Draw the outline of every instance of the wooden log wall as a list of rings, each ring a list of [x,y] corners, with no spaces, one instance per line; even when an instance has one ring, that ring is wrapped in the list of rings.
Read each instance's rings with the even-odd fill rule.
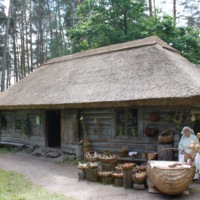
[[[158,135],[167,129],[171,128],[179,135],[183,126],[187,125],[194,128],[198,120],[200,122],[200,108],[195,108],[187,107],[182,108],[172,107],[144,107],[142,108],[138,108],[138,137],[120,137],[116,136],[116,109],[96,109],[74,110],[61,110],[61,148],[65,150],[66,152],[75,154],[76,150],[76,146],[79,138],[83,138],[84,134],[80,122],[80,117],[83,117],[86,125],[89,139],[93,149],[101,153],[107,150],[116,154],[120,147],[127,146],[129,151],[136,151],[140,153],[145,152],[152,152],[157,151],[158,139]],[[25,110],[21,111],[5,111],[0,113],[5,117],[7,124],[6,128],[1,128],[0,135],[0,140],[2,141],[17,142],[25,144],[36,144],[44,147],[46,138],[45,131],[45,111],[37,110]],[[23,134],[21,130],[15,128],[15,119],[24,119],[29,118],[31,126],[31,133],[30,138]],[[160,133],[154,137],[149,137],[144,134],[144,128],[150,124],[156,125]],[[182,120],[179,124],[171,119],[177,114],[182,116]],[[159,119],[155,121],[151,121],[150,116],[151,113],[158,113]],[[191,114],[195,114],[196,120],[194,121],[191,120]]]
[[[192,108],[188,107],[189,108],[183,107],[185,108],[173,108],[175,107],[169,108],[161,108],[157,107],[159,108],[145,108],[144,110],[143,129],[143,131],[148,124],[152,124],[156,126],[158,129],[160,134],[161,133],[168,129],[178,130],[179,132],[179,134],[184,126],[188,126],[192,128],[194,128],[195,124],[200,118],[200,109],[195,116],[196,120],[195,121],[191,121],[192,111],[193,113]],[[151,122],[150,117],[152,113],[157,113],[159,118],[157,121],[152,121]],[[174,120],[175,116],[181,116],[182,120]]]
[[[149,107],[145,108],[138,108],[138,137],[128,137],[130,138],[122,137],[116,137],[115,122],[115,109],[90,110],[84,110],[79,113],[84,117],[84,119],[87,127],[88,135],[92,145],[93,149],[97,150],[98,152],[102,153],[106,150],[116,153],[120,147],[124,146],[128,147],[129,151],[136,151],[140,154],[143,152],[157,152],[158,140],[158,136],[164,131],[168,129],[173,129],[175,134],[180,134],[182,127],[186,125],[194,129],[195,122],[191,120],[191,116],[192,110],[190,107],[186,108],[168,107],[170,108],[160,107]],[[145,127],[150,124],[155,125],[158,129],[158,134],[154,137],[149,137],[144,134]],[[182,116],[182,120],[180,123],[173,121],[173,116],[178,115]],[[158,119],[156,121],[152,121],[150,117],[152,113],[156,113],[158,115]],[[196,114],[196,120],[200,120],[200,109]],[[83,132],[79,130],[83,137]]]
[[[114,121],[114,116],[113,109],[94,109],[92,110],[84,110],[80,111],[80,113],[79,118],[81,115],[84,119],[86,126],[88,135],[91,140],[106,140],[114,138],[114,124],[113,119]],[[84,134],[83,133],[82,126],[81,128],[79,123],[80,131],[80,137],[83,137]]]
[[[9,111],[1,112],[1,114],[5,117],[7,124],[5,128],[1,128],[1,133],[0,131],[1,137],[0,136],[1,141],[17,142],[18,143],[34,145],[43,146],[45,145],[44,128],[44,112],[43,112],[39,110],[34,111],[32,110],[27,110],[25,111]],[[17,119],[18,120],[25,120],[23,119],[27,119],[29,120],[30,128],[30,136],[25,135],[22,131],[21,129],[16,129],[15,124]]]

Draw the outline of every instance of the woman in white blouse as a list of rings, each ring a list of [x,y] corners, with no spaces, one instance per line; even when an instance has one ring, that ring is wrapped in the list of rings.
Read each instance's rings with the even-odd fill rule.
[[[190,127],[186,126],[181,131],[182,136],[179,143],[178,147],[179,151],[179,161],[182,162],[187,161],[187,159],[190,159],[190,156],[188,156],[188,154],[195,157],[194,158],[194,164],[196,168],[196,171],[194,179],[198,179],[199,178],[200,170],[200,156],[199,151],[196,151],[194,154],[194,150],[195,149],[191,148],[191,143],[195,144],[192,146],[196,146],[194,145],[199,144],[199,140],[194,133],[194,132]]]

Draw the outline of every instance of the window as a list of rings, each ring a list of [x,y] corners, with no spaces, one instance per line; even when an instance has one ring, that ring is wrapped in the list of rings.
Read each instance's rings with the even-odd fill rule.
[[[21,119],[15,119],[15,129],[17,130],[21,130],[22,124],[23,124],[23,120]]]
[[[17,130],[21,130],[21,128],[22,128],[25,116],[23,115],[15,115],[15,129]]]
[[[136,109],[129,109],[125,108],[127,109],[120,109],[116,111],[116,136],[123,137],[137,137],[138,135],[138,110]]]

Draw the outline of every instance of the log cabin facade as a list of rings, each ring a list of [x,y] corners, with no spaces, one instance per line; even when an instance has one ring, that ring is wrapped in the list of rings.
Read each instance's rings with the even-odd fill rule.
[[[17,142],[29,145],[37,145],[43,147],[51,147],[60,148],[64,151],[71,154],[75,154],[78,140],[85,137],[84,129],[81,125],[81,119],[85,120],[84,121],[87,133],[92,149],[101,152],[108,150],[116,154],[120,147],[127,146],[129,151],[137,151],[139,155],[145,152],[157,152],[159,148],[158,135],[169,129],[172,129],[177,142],[180,136],[180,132],[183,126],[188,125],[194,129],[196,133],[200,130],[200,69],[181,56],[179,52],[161,40],[157,37],[153,36],[139,40],[100,48],[58,58],[51,60],[43,65],[18,83],[4,91],[0,96],[0,103],[1,125],[0,140],[3,142]],[[147,136],[144,131],[150,126],[157,130],[156,136]],[[171,146],[178,145],[171,142]]]

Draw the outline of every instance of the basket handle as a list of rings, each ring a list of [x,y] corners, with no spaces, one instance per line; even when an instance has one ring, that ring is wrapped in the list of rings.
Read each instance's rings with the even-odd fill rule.
[[[170,147],[172,148],[169,148],[163,149],[157,152],[156,154],[158,154],[163,151],[168,150],[174,150],[181,151],[181,153],[187,156],[193,161],[194,161],[194,157],[193,159],[192,156],[184,151],[185,150],[179,150],[181,149]]]

